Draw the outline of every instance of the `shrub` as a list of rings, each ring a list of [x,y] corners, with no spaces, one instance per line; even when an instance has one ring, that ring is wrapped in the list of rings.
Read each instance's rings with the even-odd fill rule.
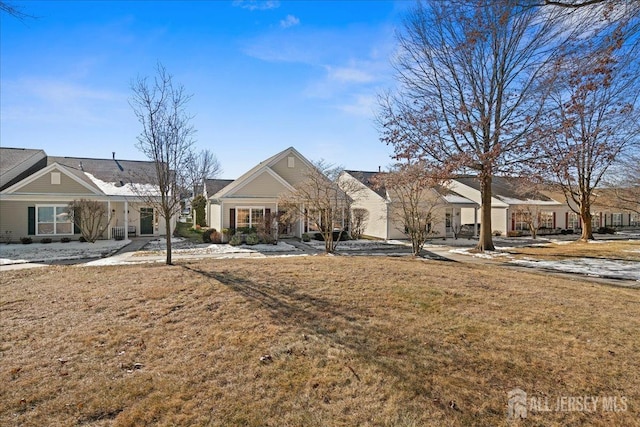
[[[79,238],[79,242],[87,242],[86,238],[83,237],[85,236],[80,236]]]
[[[33,241],[31,237],[21,237],[20,240],[22,244],[31,244]]]
[[[224,240],[225,241],[229,241],[230,237],[234,234],[236,233],[232,232],[232,229],[226,228],[221,229],[222,237]]]
[[[499,230],[494,230],[492,233],[492,235],[496,237],[500,237],[502,234],[503,233]]]
[[[236,229],[236,233],[249,234],[253,234],[257,233],[257,231],[256,227],[240,227]]]
[[[597,233],[602,234],[615,234],[615,229],[614,229],[610,227],[599,227]]]
[[[222,243],[222,235],[220,232],[216,231],[214,231],[211,235],[210,237],[211,243],[218,244]]]
[[[520,237],[523,235],[522,231],[518,230],[511,230],[513,231],[509,231],[507,234],[508,237]]]
[[[275,244],[277,243],[275,238],[270,233],[266,232],[260,232],[259,231],[258,236],[260,242],[266,244]]]
[[[246,244],[251,245],[255,245],[259,243],[260,241],[260,239],[256,233],[252,233],[252,234],[247,235],[245,241],[246,239]]]
[[[68,237],[62,237],[61,239],[61,243],[68,243],[72,240]]]
[[[238,234],[236,234],[232,236],[229,242],[230,245],[234,246],[238,246],[242,244],[243,242],[242,236]]]
[[[43,238],[42,240],[41,238],[41,243],[46,244],[52,243],[52,239],[50,238]]]
[[[215,228],[211,228],[206,230],[202,233],[202,241],[205,243],[211,243],[212,241],[212,234],[217,233],[217,231]]]
[[[311,238],[310,237],[307,233],[303,233],[301,237],[303,242],[310,242]]]

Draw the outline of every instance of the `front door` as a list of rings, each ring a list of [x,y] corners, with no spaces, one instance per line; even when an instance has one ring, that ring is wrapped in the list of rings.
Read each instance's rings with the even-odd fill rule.
[[[154,227],[153,223],[154,217],[154,212],[153,208],[140,208],[140,235],[152,235],[154,231]]]

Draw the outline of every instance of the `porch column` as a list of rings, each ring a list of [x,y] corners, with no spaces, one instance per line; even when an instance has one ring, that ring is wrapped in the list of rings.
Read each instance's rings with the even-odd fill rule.
[[[478,228],[477,224],[478,208],[476,207],[474,207],[474,237],[477,238],[478,236]]]
[[[125,234],[125,238],[128,239],[128,202],[126,199],[124,202],[124,218]]]
[[[302,213],[301,218],[299,221],[299,231],[300,231],[299,235],[301,238],[303,233],[304,235],[304,226],[306,219],[304,213],[304,204],[302,204],[302,208],[301,211]]]
[[[112,212],[111,203],[109,199],[107,202],[107,206],[108,218],[112,218]],[[111,224],[108,228],[108,234],[107,238],[110,239],[112,238],[112,227]]]

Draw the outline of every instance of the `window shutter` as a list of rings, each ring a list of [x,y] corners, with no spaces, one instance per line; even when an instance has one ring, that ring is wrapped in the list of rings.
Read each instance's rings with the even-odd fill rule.
[[[235,212],[236,214],[235,208],[231,208],[229,212],[230,212],[230,215],[229,228],[234,228],[235,230],[236,224],[236,217]]]
[[[265,208],[265,226],[268,232],[269,229],[270,231],[271,223],[271,211],[269,208]]]
[[[35,221],[36,223],[35,207],[28,207],[28,235],[36,235],[35,230],[36,226]]]
[[[75,208],[73,212],[73,219],[74,217],[73,224],[73,233],[76,234],[81,234],[81,232],[80,227],[76,224],[80,222],[80,214],[81,210],[79,208]]]
[[[552,213],[553,221],[553,227],[555,230],[556,226],[556,212],[554,212]]]

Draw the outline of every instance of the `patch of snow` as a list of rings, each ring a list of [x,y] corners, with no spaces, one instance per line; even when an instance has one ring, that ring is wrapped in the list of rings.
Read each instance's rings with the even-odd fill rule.
[[[337,245],[337,251],[355,251],[373,249],[381,249],[401,245],[407,245],[399,241],[369,240],[364,239],[352,240],[340,241]],[[324,241],[312,240],[309,242],[305,242],[305,244],[319,250],[325,250]]]
[[[300,250],[284,241],[279,241],[277,245],[269,244],[262,244],[234,246],[227,244],[207,244],[209,243],[196,244],[181,238],[172,238],[172,253],[182,255],[201,255],[242,253],[289,252],[297,252]],[[148,256],[152,252],[166,252],[166,239],[162,238],[151,241],[140,251],[134,254],[134,256]]]
[[[452,249],[448,252],[452,253],[464,255],[471,256],[478,258],[487,259],[493,259],[506,257],[507,258],[512,258],[511,254],[503,252],[497,251],[487,251],[475,253],[471,252],[472,248],[468,248],[464,249]]]
[[[0,265],[4,265],[17,264],[31,262],[45,262],[76,259],[96,258],[110,255],[131,242],[130,240],[99,240],[94,243],[82,242],[74,241],[66,243],[57,242],[46,244],[41,243],[23,244],[0,244]]]
[[[582,274],[591,276],[633,280],[640,281],[640,263],[633,261],[612,260],[606,259],[580,258],[573,258],[571,259],[553,261],[528,259],[514,260],[511,263],[528,267],[544,269],[565,272]]]
[[[120,185],[120,183],[102,181],[91,174],[87,172],[84,173],[103,192],[108,195],[118,195],[135,196],[143,194],[146,195],[159,196],[160,194],[157,186],[149,184],[127,183]]]

